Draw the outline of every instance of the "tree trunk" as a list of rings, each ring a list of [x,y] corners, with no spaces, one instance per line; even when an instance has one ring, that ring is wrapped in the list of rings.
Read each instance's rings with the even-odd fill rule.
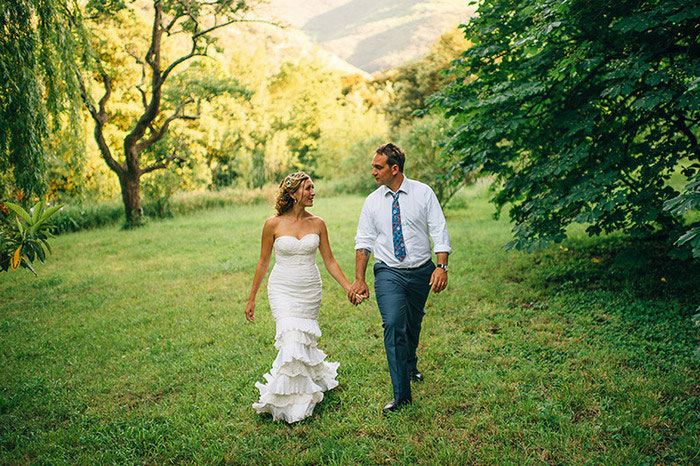
[[[144,224],[143,210],[141,205],[140,188],[140,175],[127,172],[120,176],[120,182],[123,202],[125,208],[126,228],[132,228],[140,226]]]

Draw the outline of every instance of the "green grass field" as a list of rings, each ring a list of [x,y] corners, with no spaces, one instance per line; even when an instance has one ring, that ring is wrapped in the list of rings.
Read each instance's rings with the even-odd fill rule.
[[[131,232],[110,228],[64,235],[54,239],[54,255],[38,268],[39,278],[25,271],[0,274],[0,456],[2,464],[187,463],[338,464],[368,463],[517,464],[619,464],[700,463],[700,365],[693,355],[700,334],[689,319],[700,303],[700,266],[666,260],[656,249],[642,245],[616,257],[625,242],[617,236],[589,240],[576,230],[566,243],[531,255],[502,251],[511,231],[506,219],[495,221],[483,187],[472,187],[446,210],[453,245],[449,289],[428,299],[418,363],[427,380],[414,386],[414,405],[386,417],[379,413],[392,394],[383,348],[381,321],[373,299],[354,309],[325,270],[320,345],[332,361],[340,361],[339,387],[328,393],[311,418],[292,426],[256,414],[250,405],[258,396],[254,385],[272,365],[274,328],[263,284],[258,299],[256,324],[246,323],[243,312],[258,255],[261,225],[272,212],[270,205],[224,208],[159,222]],[[361,197],[319,197],[312,211],[326,219],[336,257],[348,276],[353,271],[353,240]]]

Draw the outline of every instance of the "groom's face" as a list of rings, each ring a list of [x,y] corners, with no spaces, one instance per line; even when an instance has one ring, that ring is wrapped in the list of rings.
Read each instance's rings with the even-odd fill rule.
[[[372,174],[378,185],[390,186],[393,179],[399,172],[398,165],[389,166],[387,162],[387,156],[379,153],[375,153],[372,163]]]

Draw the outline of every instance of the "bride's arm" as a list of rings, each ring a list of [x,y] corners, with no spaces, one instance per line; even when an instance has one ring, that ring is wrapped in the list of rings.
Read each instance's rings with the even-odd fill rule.
[[[348,293],[351,285],[345,276],[333,255],[331,249],[329,242],[327,230],[325,223],[322,219],[319,219],[320,223],[320,242],[319,249],[325,266],[329,273],[341,286]]]
[[[253,322],[254,318],[255,300],[257,293],[262,281],[268,270],[274,239],[274,216],[264,223],[261,242],[261,251],[254,275],[252,287],[247,305],[245,311],[246,317],[248,321]]]

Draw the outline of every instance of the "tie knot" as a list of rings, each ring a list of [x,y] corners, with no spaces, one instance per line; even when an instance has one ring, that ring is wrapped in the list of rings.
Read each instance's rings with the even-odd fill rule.
[[[398,200],[399,194],[399,192],[394,193],[392,192],[391,194],[394,199],[394,200]]]

